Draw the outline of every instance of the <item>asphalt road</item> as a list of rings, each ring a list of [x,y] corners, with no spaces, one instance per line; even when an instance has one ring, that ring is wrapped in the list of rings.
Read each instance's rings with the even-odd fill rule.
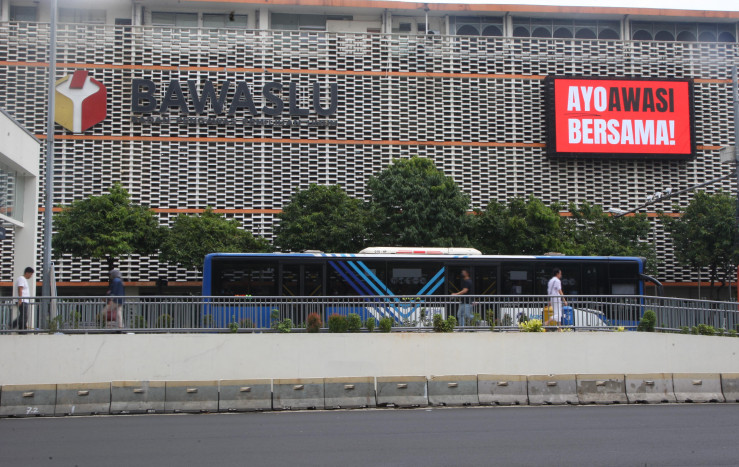
[[[232,414],[111,416],[13,419],[0,419],[0,465],[5,466],[170,466],[196,465],[303,466],[454,466],[468,465],[537,466],[541,465],[650,466],[739,465],[739,404],[689,404],[683,405],[632,406],[497,407],[284,412]]]

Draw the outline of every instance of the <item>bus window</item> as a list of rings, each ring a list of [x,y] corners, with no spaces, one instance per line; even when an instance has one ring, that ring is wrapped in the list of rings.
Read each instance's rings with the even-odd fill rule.
[[[307,265],[304,267],[303,280],[303,295],[308,296],[319,296],[323,295],[323,269],[322,265]]]
[[[388,265],[388,285],[393,294],[398,295],[429,295],[440,294],[444,292],[443,284],[444,280],[443,264],[434,262],[433,263],[425,262],[403,263],[390,262]]]
[[[453,294],[459,292],[461,289],[463,279],[462,278],[461,271],[465,270],[469,273],[470,277],[473,282],[473,290],[468,294],[476,295],[477,291],[474,287],[475,283],[473,273],[473,268],[470,266],[456,266],[452,267],[449,267],[447,272],[448,282],[448,293]]]
[[[549,281],[553,276],[553,271],[555,267],[561,269],[562,273],[561,283],[563,292],[569,295],[576,295],[582,293],[580,280],[581,274],[581,269],[580,264],[575,264],[564,262],[560,265],[555,262],[549,262],[545,263],[537,263],[536,274],[537,278],[535,292],[536,295],[548,295],[548,285]]]
[[[213,263],[213,293],[217,295],[232,295],[273,296],[277,295],[276,278],[277,262],[248,262],[240,260],[238,261],[221,261]]]
[[[614,295],[636,295],[640,293],[638,289],[639,275],[638,263],[631,261],[610,262],[610,277],[611,289],[610,293]]]
[[[534,282],[533,279],[533,264],[519,263],[504,263],[501,268],[502,284],[501,295],[532,295]]]
[[[475,293],[478,295],[495,295],[497,292],[497,275],[498,271],[496,266],[476,266],[474,271],[475,279]]]
[[[301,295],[299,285],[300,269],[300,265],[285,264],[282,268],[282,276],[281,287],[282,285],[281,295],[288,296],[297,296]]]
[[[385,282],[385,262],[381,261],[370,261],[348,260],[328,260],[327,271],[327,295],[343,296],[366,295],[383,295],[387,293],[388,289]]]
[[[591,263],[585,262],[582,267],[583,268],[581,294],[584,295],[605,295],[609,293],[608,278],[608,272],[607,263]]]

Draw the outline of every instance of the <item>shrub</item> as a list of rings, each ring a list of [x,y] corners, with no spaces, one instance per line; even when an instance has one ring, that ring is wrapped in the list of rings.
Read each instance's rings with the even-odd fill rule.
[[[309,314],[307,318],[306,331],[310,333],[318,333],[323,324],[320,315],[315,312]]]
[[[716,331],[714,327],[704,324],[700,324],[697,326],[697,330],[698,334],[711,336],[715,335]]]
[[[528,322],[529,320],[529,319],[528,315],[524,313],[520,313],[517,320],[520,328],[520,325]]]
[[[368,332],[373,332],[374,329],[376,325],[376,321],[374,317],[369,317],[366,322],[365,325],[366,329],[367,327]]]
[[[716,329],[716,335],[719,336],[724,336],[726,334],[726,330],[723,328],[720,328]]]
[[[281,333],[290,333],[293,327],[293,323],[291,319],[287,318],[286,319],[279,322],[276,327],[277,331]]]
[[[737,337],[738,334],[736,330],[732,329],[728,331],[728,336],[731,337]]]
[[[689,334],[690,332],[690,328],[687,326],[682,326],[681,329],[680,333],[683,334]]]
[[[636,331],[645,332],[654,332],[656,323],[656,313],[651,310],[646,310],[639,323]]]
[[[239,328],[239,324],[235,321],[233,321],[228,324],[229,331],[233,333],[237,333]]]
[[[244,318],[239,321],[239,326],[242,328],[246,328],[246,329],[255,327],[251,319],[247,318]]]
[[[524,322],[519,322],[519,330],[522,332],[546,332],[544,328],[541,320],[535,319],[531,319]]]
[[[342,315],[337,314],[333,314],[329,317],[328,324],[329,332],[334,333],[339,333],[346,332],[347,328],[347,322],[346,318]]]
[[[133,317],[133,327],[136,328],[141,329],[147,327],[145,318],[141,315],[137,315]]]
[[[359,315],[355,313],[349,313],[346,319],[346,330],[349,332],[360,332],[362,325],[361,319]]]
[[[379,326],[378,326],[381,332],[390,332],[393,325],[394,320],[392,318],[388,317],[384,317],[379,320]]]
[[[449,316],[445,321],[441,315],[437,314],[433,316],[433,328],[435,332],[453,332],[454,328],[457,324],[456,316]]]

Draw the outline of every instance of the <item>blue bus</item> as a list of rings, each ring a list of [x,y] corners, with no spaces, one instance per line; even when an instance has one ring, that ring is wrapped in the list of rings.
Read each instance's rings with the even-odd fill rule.
[[[202,296],[207,297],[245,297],[254,301],[251,311],[252,321],[269,322],[270,304],[259,300],[258,297],[302,297],[353,297],[380,303],[395,303],[398,296],[426,297],[447,296],[458,291],[461,284],[461,270],[468,270],[473,284],[473,295],[478,296],[542,296],[547,294],[547,284],[555,267],[562,269],[563,290],[567,296],[585,295],[592,296],[644,295],[644,279],[655,281],[644,274],[644,259],[637,257],[576,256],[549,255],[533,256],[508,256],[484,255],[470,249],[419,248],[371,248],[358,253],[215,253],[207,255],[204,263]],[[219,326],[229,322],[229,314],[236,315],[230,305],[207,311]],[[372,306],[354,310],[323,309],[323,321],[333,312],[359,312],[363,320],[370,316],[380,317],[372,312]],[[400,322],[418,307],[394,306],[390,315]]]

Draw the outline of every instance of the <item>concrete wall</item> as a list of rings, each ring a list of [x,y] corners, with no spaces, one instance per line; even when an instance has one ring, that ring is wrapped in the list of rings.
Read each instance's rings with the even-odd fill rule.
[[[277,378],[293,378],[414,375],[423,376],[458,374],[509,374],[513,375],[627,373],[739,373],[739,338],[627,332],[513,333],[440,333],[289,334],[33,335],[0,335],[0,384],[86,383],[125,380],[157,381]]]

